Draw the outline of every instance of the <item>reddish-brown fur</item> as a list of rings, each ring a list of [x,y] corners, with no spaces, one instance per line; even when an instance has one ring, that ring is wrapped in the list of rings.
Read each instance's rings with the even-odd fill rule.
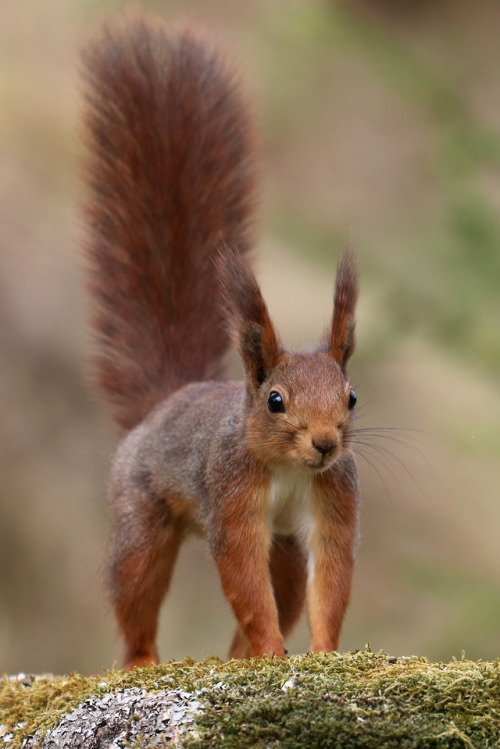
[[[84,54],[87,105],[84,122],[87,148],[86,177],[90,188],[86,208],[89,229],[90,289],[94,304],[93,326],[99,346],[95,359],[96,383],[110,403],[116,420],[127,431],[140,422],[156,403],[187,382],[220,376],[229,341],[217,303],[217,281],[212,271],[211,252],[221,238],[244,254],[251,243],[255,195],[255,135],[247,104],[236,79],[216,53],[189,31],[171,37],[162,29],[137,20],[122,29],[107,30]],[[185,331],[196,333],[198,345],[185,347]]]
[[[313,512],[316,521],[312,541],[315,569],[314,577],[308,588],[308,617],[312,637],[311,650],[315,652],[329,652],[338,649],[340,632],[346,608],[349,604],[354,560],[354,551],[356,528],[356,507],[352,500],[356,487],[352,482],[352,476],[337,471],[335,467],[329,472],[322,473],[316,478],[313,493]]]
[[[158,662],[156,639],[159,610],[170,583],[180,544],[188,533],[204,533],[219,571],[222,587],[238,621],[229,657],[285,655],[285,641],[307,601],[313,650],[335,650],[350,592],[357,518],[357,481],[349,434],[353,403],[346,367],[354,348],[354,311],[358,290],[356,266],[352,254],[346,252],[338,266],[331,328],[323,345],[311,353],[290,353],[283,349],[245,255],[250,246],[255,184],[255,138],[252,120],[239,86],[218,55],[189,31],[171,35],[139,19],[106,33],[86,52],[86,107],[88,256],[98,352],[95,357],[96,382],[110,404],[116,421],[127,431],[114,460],[109,490],[112,524],[107,563],[108,587],[125,648],[124,662],[128,667]],[[246,383],[216,381],[223,372],[222,359],[232,338],[240,354],[246,371]]]

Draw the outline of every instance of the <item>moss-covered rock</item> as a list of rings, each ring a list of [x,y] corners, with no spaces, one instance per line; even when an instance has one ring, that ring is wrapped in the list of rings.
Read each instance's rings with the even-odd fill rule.
[[[343,747],[500,747],[500,662],[487,663],[462,660],[436,665],[421,657],[391,658],[386,654],[367,651],[347,654],[311,655],[281,659],[222,662],[212,658],[199,663],[189,660],[131,672],[110,671],[99,677],[9,677],[0,682],[0,742],[13,749],[24,747],[89,747],[164,746],[171,742],[184,747]]]

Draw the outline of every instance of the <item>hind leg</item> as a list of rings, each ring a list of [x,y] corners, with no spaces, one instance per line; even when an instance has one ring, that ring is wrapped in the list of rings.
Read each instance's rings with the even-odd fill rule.
[[[274,536],[271,549],[269,566],[278,613],[280,630],[284,638],[289,635],[297,621],[303,609],[306,595],[307,577],[307,558],[297,541],[292,536]],[[252,654],[252,649],[249,641],[238,626],[233,637],[229,653],[229,658],[249,658]]]
[[[121,497],[119,501],[114,503],[115,514],[108,555],[108,584],[119,628],[125,643],[124,667],[130,668],[158,663],[158,653],[156,644],[159,610],[169,586],[183,535],[183,523],[173,517],[168,504],[152,497],[146,493],[128,497]]]
[[[271,575],[279,616],[279,625],[284,638],[288,636],[297,622],[304,607],[306,595],[307,577],[307,558],[297,541],[292,536],[275,536],[272,548],[270,563]]]

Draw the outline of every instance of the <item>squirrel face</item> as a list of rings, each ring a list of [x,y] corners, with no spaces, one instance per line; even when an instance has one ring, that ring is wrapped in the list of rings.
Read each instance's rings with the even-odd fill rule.
[[[302,471],[320,472],[330,468],[348,446],[350,417],[355,401],[346,373],[347,364],[355,346],[354,313],[358,290],[357,268],[352,254],[348,251],[342,256],[337,270],[331,328],[320,349],[313,353],[288,353],[283,350],[254,275],[242,256],[221,244],[215,266],[219,278],[223,311],[231,334],[240,354],[246,373],[248,407],[245,436],[248,449],[268,467],[279,465],[292,466]]]
[[[282,354],[279,362],[252,398],[251,409],[247,424],[246,437],[248,447],[258,458],[269,466],[286,465],[308,472],[320,472],[329,468],[342,454],[349,442],[348,432],[355,401],[355,396],[340,366],[329,354],[319,351],[314,353]]]

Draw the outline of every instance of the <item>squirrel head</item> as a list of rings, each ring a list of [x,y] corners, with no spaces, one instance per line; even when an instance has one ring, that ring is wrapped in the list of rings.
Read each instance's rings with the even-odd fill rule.
[[[287,465],[302,470],[314,472],[326,470],[340,457],[349,444],[349,428],[356,399],[347,375],[347,363],[355,348],[355,324],[354,315],[358,292],[358,275],[353,253],[347,250],[341,258],[337,271],[332,322],[321,346],[313,352],[292,353],[283,350],[254,275],[240,254],[223,246],[216,257],[216,268],[220,284],[223,308],[231,336],[241,356],[246,373],[249,408],[246,430],[247,447],[268,466]]]

